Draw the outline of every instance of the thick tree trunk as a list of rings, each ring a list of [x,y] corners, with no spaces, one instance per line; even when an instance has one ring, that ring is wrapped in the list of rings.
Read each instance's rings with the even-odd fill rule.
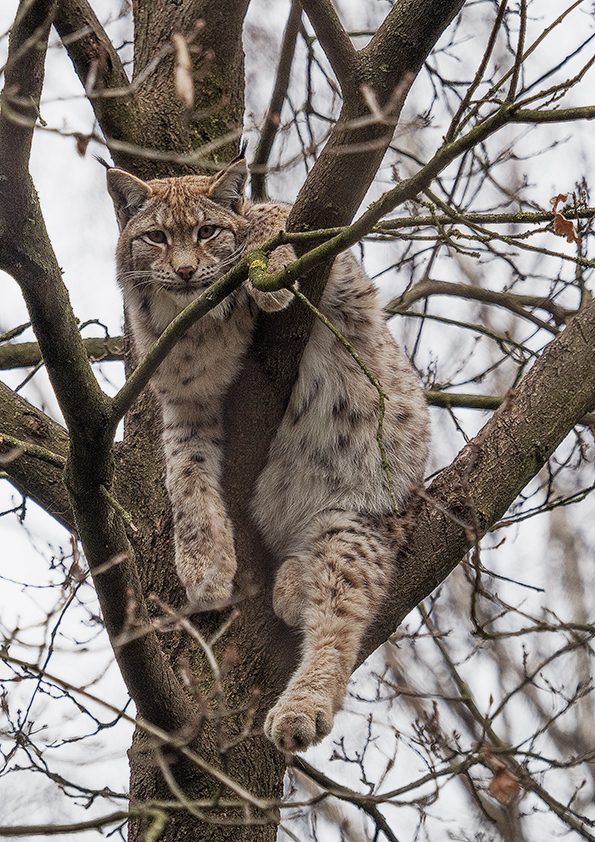
[[[162,649],[177,675],[188,672],[195,684],[191,692],[211,700],[213,720],[206,721],[192,747],[204,758],[261,799],[279,799],[286,763],[262,734],[239,739],[255,704],[259,705],[255,728],[262,725],[263,715],[289,674],[269,658],[270,628],[280,643],[290,635],[272,613],[270,596],[260,580],[247,589],[251,597],[238,605],[239,614],[213,651],[220,665],[231,667],[223,677],[223,696],[228,714],[221,718],[212,692],[216,680],[197,642],[184,631],[161,636]],[[173,87],[173,55],[168,55],[142,84],[137,117],[144,147],[188,153],[229,134],[234,127],[241,131],[244,108],[244,85],[242,27],[247,2],[229,5],[198,0],[179,7],[140,1],[135,4],[135,76],[139,75],[150,60],[167,43],[174,29],[188,35],[196,32],[195,44],[203,52],[195,73],[195,110],[209,116],[189,124]],[[186,600],[174,569],[171,516],[162,481],[163,472],[158,435],[158,410],[148,392],[138,401],[126,419],[122,464],[127,468],[119,473],[122,499],[132,499],[143,488],[141,537],[134,547],[144,594],[157,593],[161,602],[174,609],[180,609]],[[275,818],[256,813],[257,824],[245,824],[244,809],[232,808],[210,814],[225,823],[210,823],[183,811],[168,822],[160,838],[166,841],[191,838],[199,840],[274,840],[276,833]],[[172,800],[172,792],[157,762],[151,739],[138,729],[130,752],[132,805],[158,799]],[[234,794],[177,753],[165,752],[159,761],[168,763],[178,786],[188,799],[234,798]],[[139,158],[135,160],[134,171],[145,177],[176,174],[186,169]],[[208,641],[229,615],[231,611],[190,618]],[[238,137],[215,150],[210,160],[227,161],[237,153]],[[137,819],[130,823],[129,840],[142,839],[151,819]],[[163,614],[163,609],[154,605],[154,614]],[[174,730],[174,736],[185,730],[183,726]]]

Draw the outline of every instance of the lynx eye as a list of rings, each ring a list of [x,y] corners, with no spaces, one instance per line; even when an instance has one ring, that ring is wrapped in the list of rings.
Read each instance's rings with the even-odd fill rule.
[[[153,243],[160,244],[165,243],[167,240],[166,234],[162,230],[156,229],[146,232],[145,236],[149,241]]]
[[[207,224],[201,226],[198,230],[198,235],[199,239],[207,239],[213,236],[216,232],[218,230],[216,226],[212,224]]]

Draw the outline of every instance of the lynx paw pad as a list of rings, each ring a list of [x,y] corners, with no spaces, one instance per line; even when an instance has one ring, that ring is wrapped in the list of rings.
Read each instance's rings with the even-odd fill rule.
[[[333,722],[333,714],[330,706],[322,703],[313,705],[302,701],[292,702],[291,697],[285,701],[282,697],[267,715],[264,728],[265,734],[276,746],[280,751],[291,752],[303,751],[330,733]]]

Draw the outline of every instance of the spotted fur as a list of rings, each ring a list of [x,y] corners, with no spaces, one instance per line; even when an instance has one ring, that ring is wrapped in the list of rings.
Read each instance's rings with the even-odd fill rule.
[[[350,355],[322,323],[316,322],[301,362],[299,376],[251,502],[251,510],[266,543],[280,561],[273,594],[274,611],[288,624],[304,631],[302,661],[265,721],[265,732],[281,750],[298,751],[326,736],[342,703],[365,629],[386,598],[401,530],[393,506],[377,440],[378,394]],[[191,602],[217,607],[231,596],[236,565],[232,528],[221,496],[222,430],[222,399],[238,371],[250,341],[258,308],[269,312],[286,306],[292,296],[289,292],[261,293],[247,282],[187,332],[155,374],[151,385],[162,408],[166,482],[174,516],[177,571]],[[243,157],[215,176],[188,176],[144,182],[118,169],[108,169],[108,188],[114,201],[121,232],[117,250],[118,275],[138,355],[143,356],[173,318],[205,288],[224,274],[240,257],[284,227],[290,207],[279,203],[251,204],[242,198],[247,169]],[[337,257],[320,306],[325,314],[358,351],[388,393],[383,438],[398,506],[404,507],[411,488],[422,480],[428,445],[427,410],[417,377],[388,331],[371,282],[350,253]],[[284,246],[270,256],[270,271],[292,260],[292,250]]]

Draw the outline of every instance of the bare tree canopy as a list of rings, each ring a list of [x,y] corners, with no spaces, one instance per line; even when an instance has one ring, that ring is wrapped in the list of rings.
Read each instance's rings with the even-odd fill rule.
[[[383,839],[499,839],[515,842],[566,832],[573,839],[595,840],[595,709],[591,695],[593,620],[592,575],[593,435],[595,431],[595,332],[588,124],[593,118],[593,15],[582,0],[564,6],[539,0],[397,0],[390,2],[162,0],[17,0],[0,17],[6,31],[0,116],[0,255],[1,283],[18,287],[28,313],[0,305],[0,476],[11,489],[1,525],[25,519],[29,498],[59,523],[64,545],[43,574],[61,594],[32,622],[9,610],[2,622],[3,738],[0,784],[37,771],[68,800],[90,807],[89,818],[15,821],[0,808],[0,837],[117,831],[131,840]],[[399,555],[390,599],[372,620],[358,663],[376,653],[365,677],[352,693],[354,724],[306,758],[281,755],[263,735],[263,722],[296,665],[301,639],[272,613],[275,564],[251,519],[249,501],[290,398],[333,258],[354,246],[379,287],[389,325],[420,374],[433,415],[432,474],[402,518],[407,542]],[[126,333],[88,336],[100,320],[76,318],[77,277],[62,269],[53,228],[71,242],[81,236],[65,215],[42,213],[37,172],[52,171],[54,194],[84,166],[101,178],[93,151],[141,179],[217,171],[236,155],[247,139],[252,198],[292,200],[287,230],[241,260],[172,322],[144,359],[135,359]],[[158,414],[147,384],[182,335],[248,278],[262,290],[300,288],[289,308],[260,317],[240,375],[225,397],[224,495],[234,527],[241,597],[220,612],[190,613],[173,564],[172,515],[164,488]],[[122,725],[132,729],[129,796],[110,785],[80,786],[52,766],[35,722],[41,695],[93,719],[91,738]],[[106,632],[129,701],[107,697],[74,659]],[[34,157],[49,139],[78,156],[70,174]],[[292,244],[298,257],[289,267],[268,275],[265,258],[280,244]],[[76,223],[99,233],[96,190],[83,192],[90,216]],[[0,572],[8,584],[21,583],[19,559],[9,551]],[[93,582],[102,615],[85,592]],[[82,741],[61,735],[49,747]],[[80,632],[63,632],[72,613]],[[42,371],[52,388],[34,388]],[[34,686],[29,702],[17,696]]]

